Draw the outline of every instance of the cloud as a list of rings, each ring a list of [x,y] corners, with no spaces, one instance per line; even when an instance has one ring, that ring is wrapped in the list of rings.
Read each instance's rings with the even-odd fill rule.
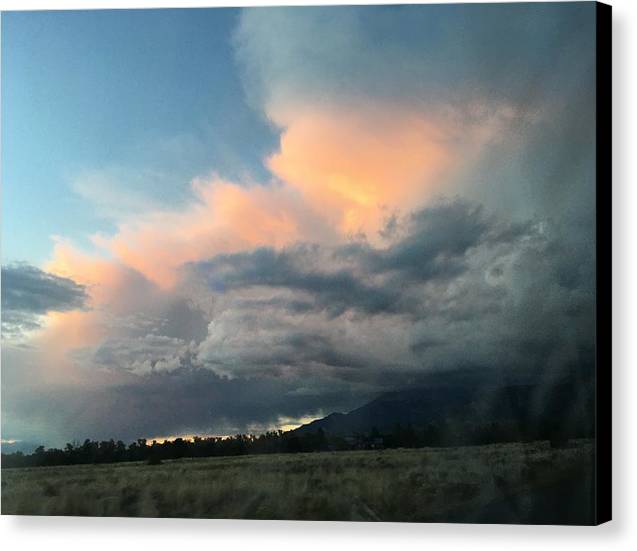
[[[3,400],[2,433],[7,436],[19,431],[27,440],[48,445],[63,446],[65,442],[87,438],[100,439],[120,438],[127,442],[142,437],[148,438],[169,434],[201,434],[224,435],[278,428],[290,418],[297,419],[309,413],[320,416],[323,407],[333,410],[347,410],[357,406],[360,395],[355,398],[348,389],[334,386],[330,388],[314,386],[314,393],[299,395],[293,392],[295,387],[282,380],[255,379],[251,380],[222,378],[208,370],[182,369],[152,373],[141,377],[130,377],[116,383],[79,387],[56,388],[55,392],[41,387],[16,390],[14,400]]]
[[[46,331],[36,345],[47,352],[48,364],[38,360],[34,365],[61,368],[53,353],[57,341],[76,370],[55,382],[55,396],[41,397],[40,376],[26,381],[10,369],[7,376],[18,379],[10,406],[6,406],[3,421],[13,432],[29,419],[19,434],[32,439],[36,426],[55,426],[59,439],[78,435],[131,438],[136,436],[191,432],[224,433],[274,425],[281,416],[298,418],[319,410],[348,409],[386,389],[415,385],[430,373],[464,371],[513,380],[548,373],[556,378],[568,371],[585,369],[593,358],[594,326],[594,267],[588,248],[565,238],[560,226],[539,218],[521,223],[494,215],[479,204],[458,198],[436,201],[426,208],[388,219],[382,242],[376,243],[359,238],[327,243],[300,243],[221,254],[181,267],[177,284],[165,290],[129,267],[108,261],[109,271],[100,271],[101,261],[66,249],[69,269],[75,267],[91,298],[92,310],[48,314]],[[26,415],[14,399],[21,392],[34,409]]]
[[[485,5],[374,6],[249,8],[242,11],[235,39],[245,90],[254,107],[281,129],[281,148],[268,159],[272,170],[283,179],[292,179],[309,194],[313,191],[325,212],[330,201],[340,200],[338,211],[331,208],[333,225],[354,233],[360,229],[370,237],[382,217],[394,209],[406,211],[426,204],[434,195],[457,193],[524,220],[539,213],[559,219],[570,217],[583,227],[593,214],[594,199],[595,87],[594,6],[583,4],[523,4]],[[331,180],[346,192],[320,196]],[[348,166],[348,157],[362,161]],[[365,206],[351,199],[364,197]]]
[[[123,369],[139,375],[164,371],[174,371],[180,368],[191,365],[190,359],[194,350],[194,341],[188,342],[183,339],[154,334],[147,334],[142,336],[132,337],[111,338],[101,342],[90,354],[90,364],[95,367],[106,367],[110,369]]]
[[[173,370],[189,364],[189,349],[207,334],[207,319],[201,307],[191,299],[186,289],[164,290],[130,268],[110,262],[106,262],[107,270],[99,270],[103,261],[84,255],[71,249],[58,253],[76,260],[72,267],[79,268],[78,274],[87,281],[93,309],[88,312],[72,312],[49,315],[46,320],[47,329],[36,342],[39,348],[47,351],[48,359],[55,358],[58,367],[68,362],[89,371],[100,369],[128,371],[140,375],[161,370]],[[57,265],[61,269],[66,265],[62,262]],[[205,295],[201,301],[205,305]]]
[[[149,208],[157,209],[161,206],[158,200],[145,190],[149,187],[147,182],[151,182],[158,187],[166,187],[165,177],[160,173],[149,171],[127,171],[121,168],[112,168],[97,170],[84,170],[75,175],[70,184],[73,192],[94,208],[97,215],[103,218],[118,220],[129,217]]]
[[[478,204],[457,199],[439,201],[431,206],[406,216],[399,224],[393,219],[394,237],[391,243],[383,248],[364,241],[355,241],[331,247],[323,247],[317,244],[299,244],[279,250],[272,248],[260,248],[250,252],[216,256],[209,261],[190,264],[189,270],[203,277],[211,289],[223,291],[253,287],[284,289],[291,292],[290,310],[300,309],[302,314],[312,308],[327,311],[333,318],[350,309],[369,314],[411,313],[415,305],[413,297],[405,298],[406,285],[450,280],[463,274],[469,267],[469,251],[478,246],[490,248],[506,245],[510,246],[530,231],[529,225],[504,224],[493,217],[485,215],[483,208]]]
[[[3,336],[7,337],[18,336],[23,333],[40,327],[39,317],[51,312],[64,312],[84,308],[87,298],[87,293],[85,287],[68,278],[61,277],[48,273],[28,264],[14,264],[2,267],[2,301],[2,324]]]
[[[134,218],[121,222],[116,233],[111,236],[99,235],[94,238],[95,244],[114,257],[123,265],[131,268],[162,288],[174,286],[178,279],[178,271],[182,264],[211,256],[217,253],[243,250],[262,245],[282,246],[309,235],[333,235],[333,231],[299,197],[292,189],[282,186],[270,186],[256,185],[248,187],[215,179],[207,181],[198,180],[193,183],[195,199],[182,208],[151,210]],[[59,262],[55,257],[51,265],[54,270]]]
[[[571,74],[574,66],[588,61],[581,51],[593,48],[588,38],[594,24],[593,7],[584,5],[523,4],[498,6],[483,5],[375,6],[251,8],[243,10],[235,38],[238,59],[243,69],[246,92],[253,104],[283,127],[290,121],[288,114],[307,104],[322,106],[342,104],[355,108],[362,99],[375,98],[381,102],[425,107],[439,105],[465,105],[487,97],[496,102],[523,104],[553,90]]]
[[[2,267],[2,308],[8,310],[15,310],[39,314],[43,314],[49,311],[63,311],[81,308],[86,300],[86,292],[84,287],[67,278],[58,277],[27,264],[15,264]]]
[[[443,127],[441,122],[428,119],[425,113],[411,112],[385,106],[379,110],[370,108],[322,110],[303,109],[293,115],[282,134],[280,150],[268,159],[268,165],[274,174],[300,191],[309,203],[324,212],[329,221],[346,234],[362,232],[373,234],[377,229],[381,208],[394,209],[421,202],[438,188],[440,177],[452,164],[454,149],[450,143],[452,130]]]
[[[515,376],[534,374],[550,368],[556,373],[572,368],[587,352],[593,339],[594,277],[586,248],[566,249],[561,235],[544,221],[508,222],[485,212],[481,205],[458,199],[439,203],[405,217],[398,225],[393,241],[383,248],[361,242],[335,246],[299,245],[279,251],[264,248],[250,253],[224,255],[189,266],[190,277],[202,279],[216,298],[207,337],[198,347],[198,361],[221,375],[235,377],[275,375],[301,379],[307,376],[369,384],[390,378],[397,381],[435,371],[477,367]]]
[[[493,214],[478,203],[459,198],[434,200],[429,207],[387,219],[383,238],[377,242],[359,238],[330,242],[295,242],[283,247],[258,247],[250,250],[219,254],[180,266],[177,285],[164,289],[129,267],[108,263],[113,274],[98,269],[100,261],[82,257],[74,265],[87,264],[83,272],[98,311],[77,314],[77,324],[68,313],[50,321],[48,351],[55,348],[54,342],[66,342],[66,354],[80,365],[145,377],[164,371],[179,373],[183,368],[211,370],[219,376],[237,379],[284,377],[289,385],[308,386],[304,379],[312,378],[318,390],[334,384],[367,389],[381,389],[387,380],[399,384],[433,371],[460,369],[469,365],[512,373],[537,372],[551,364],[559,370],[574,363],[591,336],[594,273],[584,245],[567,242],[559,227],[545,220],[512,221]],[[79,341],[69,337],[88,331]]]
[[[376,248],[367,244],[356,244],[341,248],[339,255],[346,257],[358,256],[364,270],[374,273],[390,273],[399,277],[404,283],[409,280],[422,281],[441,279],[449,279],[462,273],[466,268],[466,256],[470,249],[483,244],[490,245],[510,243],[520,236],[527,228],[506,224],[498,225],[498,221],[491,216],[485,215],[482,205],[458,199],[434,202],[431,206],[410,214],[403,223],[402,234],[387,248]],[[395,277],[391,283],[397,283]],[[402,230],[394,228],[394,232]]]
[[[56,293],[40,295],[31,309],[6,308],[3,267],[3,321],[23,331],[42,324],[30,350],[3,349],[3,381],[11,380],[11,400],[3,400],[3,424],[29,439],[48,432],[57,438],[138,436],[188,432],[226,433],[321,411],[352,408],[382,390],[414,385],[433,372],[471,372],[512,379],[588,368],[594,357],[594,176],[594,92],[594,77],[593,6],[575,3],[555,5],[293,8],[243,9],[234,42],[250,102],[279,135],[279,145],[262,159],[270,174],[260,182],[201,175],[186,192],[181,182],[164,198],[169,170],[85,171],[73,186],[84,198],[100,204],[99,213],[115,223],[114,232],[94,235],[90,251],[58,238],[43,280],[76,284],[76,297],[47,304]],[[126,201],[113,194],[113,182],[138,182]],[[191,149],[187,140],[178,148],[177,158]]]
[[[537,54],[537,40],[568,42],[575,29],[565,13],[545,8],[508,9],[506,18],[488,7],[403,6],[359,7],[244,9],[234,38],[245,89],[255,108],[280,129],[280,148],[267,158],[267,165],[277,178],[294,188],[343,235],[362,233],[373,240],[385,216],[425,205],[438,194],[447,194],[488,149],[497,144],[520,145],[519,135],[543,120],[545,105],[530,102],[525,86],[517,86],[510,76],[521,72],[506,68],[504,57],[514,56],[525,69],[521,80],[534,80],[544,73],[546,61]],[[561,62],[560,53],[568,47],[549,52]],[[502,56],[502,40],[507,42],[507,56]]]
[[[316,269],[316,264],[321,262],[322,251],[316,246],[299,245],[279,252],[269,248],[262,248],[252,252],[218,256],[209,262],[199,264],[196,269],[205,274],[212,288],[228,290],[256,286],[280,288],[309,295],[315,300],[317,306],[337,315],[354,303],[358,304],[360,309],[370,313],[392,311],[394,304],[399,297],[391,291],[368,285],[346,269],[326,270]],[[301,301],[295,301],[292,308],[296,308]],[[323,258],[327,263],[330,258]]]
[[[471,9],[471,18],[462,10],[430,6],[426,7],[243,9],[235,37],[235,47],[247,94],[253,94],[253,106],[274,122],[280,131],[280,147],[264,160],[274,179],[268,182],[231,182],[214,176],[194,180],[190,197],[175,207],[145,205],[142,193],[132,194],[129,201],[116,201],[109,181],[122,175],[88,172],[74,184],[85,197],[96,196],[110,216],[124,208],[114,233],[93,236],[95,247],[164,289],[177,285],[181,266],[220,254],[246,251],[256,247],[285,247],[299,241],[332,242],[362,233],[371,241],[377,239],[387,217],[425,205],[440,193],[445,193],[494,144],[514,142],[515,129],[536,125],[541,109],[527,104],[520,93],[513,93],[509,71],[503,70],[501,44],[492,37],[504,35],[531,76],[546,70],[537,51],[538,35],[549,41],[552,53],[568,51],[581,40],[567,11],[528,7],[508,10],[506,18],[488,8]],[[491,67],[495,81],[475,82],[476,66],[487,52],[495,59]],[[473,61],[455,65],[448,60],[466,56]],[[49,267],[58,274],[57,253]],[[551,40],[562,46],[562,35],[569,48],[558,48]],[[460,36],[461,45],[451,39]],[[471,30],[464,29],[470,19]]]

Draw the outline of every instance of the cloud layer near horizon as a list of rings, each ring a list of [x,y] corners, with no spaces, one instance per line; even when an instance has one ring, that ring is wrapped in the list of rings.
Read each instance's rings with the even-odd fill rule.
[[[60,237],[40,279],[64,284],[81,294],[37,312],[48,315],[43,328],[29,327],[28,349],[5,348],[12,391],[2,425],[31,437],[61,439],[83,435],[132,437],[198,431],[213,433],[276,425],[278,418],[297,418],[328,409],[352,407],[381,390],[414,383],[433,372],[471,369],[513,378],[542,374],[555,378],[590,362],[594,332],[594,237],[589,225],[594,211],[594,182],[587,175],[594,144],[593,109],[582,123],[580,107],[594,101],[587,95],[573,103],[571,90],[589,82],[595,53],[586,43],[591,20],[584,8],[522,7],[247,9],[241,15],[234,45],[250,103],[280,132],[280,146],[263,160],[272,177],[266,182],[228,180],[219,174],[194,180],[190,199],[177,206],[153,204],[148,210],[117,209],[116,232],[92,236],[93,250],[83,250]],[[553,152],[560,152],[568,169],[553,163]],[[90,197],[90,181],[73,185]],[[38,380],[45,380],[51,391],[47,398]]]

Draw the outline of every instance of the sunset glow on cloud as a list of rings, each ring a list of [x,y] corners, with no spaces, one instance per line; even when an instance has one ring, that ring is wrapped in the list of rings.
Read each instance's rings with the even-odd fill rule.
[[[283,247],[298,241],[345,240],[359,234],[375,241],[388,216],[421,206],[445,191],[441,184],[495,138],[515,116],[511,111],[482,114],[469,121],[437,121],[426,113],[395,110],[388,106],[379,105],[372,109],[366,108],[314,113],[300,112],[296,117],[289,115],[290,122],[282,132],[279,150],[264,161],[281,183],[276,185],[234,183],[215,178],[192,182],[193,200],[181,210],[150,211],[122,221],[115,236],[95,235],[93,241],[98,250],[114,259],[115,267],[102,257],[91,260],[68,244],[56,246],[53,258],[47,267],[51,272],[82,282],[101,286],[95,293],[109,293],[103,286],[118,285],[118,265],[133,269],[164,289],[177,283],[179,269],[183,264],[209,258],[217,254],[242,251],[259,246]]]
[[[3,273],[3,331],[3,366],[15,394],[3,399],[3,436],[56,441],[83,436],[133,437],[156,434],[226,434],[252,427],[291,426],[320,412],[347,408],[379,392],[436,372],[478,367],[527,374],[550,365],[562,370],[586,354],[592,293],[588,280],[595,267],[586,259],[592,236],[584,229],[594,206],[594,186],[589,177],[594,149],[591,97],[572,93],[591,79],[594,57],[582,29],[590,24],[585,8],[518,6],[502,17],[485,8],[418,7],[203,10],[209,30],[201,31],[191,12],[177,22],[160,13],[149,14],[143,31],[119,39],[126,12],[109,14],[97,36],[86,34],[84,22],[67,31],[65,14],[40,15],[55,32],[54,49],[73,43],[68,51],[52,53],[71,63],[79,51],[87,52],[91,62],[68,83],[59,75],[43,74],[45,96],[60,98],[62,136],[49,136],[48,116],[7,123],[7,208]],[[18,113],[36,112],[28,100],[41,90],[18,70],[33,57],[49,55],[42,44],[25,58],[15,52],[5,65],[17,87],[4,95]],[[20,141],[19,126],[50,137],[46,143]],[[510,59],[525,70],[522,78],[512,82]],[[577,159],[571,173],[561,171],[560,158]],[[38,23],[17,17],[14,33]],[[179,56],[170,48],[190,37]],[[140,88],[121,85],[137,74]],[[158,44],[156,53],[140,47],[139,42]],[[95,97],[95,105],[82,112],[86,97]],[[48,396],[45,381],[59,390]]]
[[[378,105],[376,109],[354,109],[325,113],[302,112],[282,131],[280,151],[268,158],[268,165],[276,176],[298,189],[317,212],[322,212],[344,235],[362,232],[372,237],[379,228],[383,208],[391,211],[420,202],[434,191],[442,172],[453,162],[450,139],[445,130],[437,127],[420,114],[395,112]]]

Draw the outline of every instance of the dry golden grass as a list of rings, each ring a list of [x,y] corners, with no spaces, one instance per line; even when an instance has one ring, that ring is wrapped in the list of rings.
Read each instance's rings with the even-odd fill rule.
[[[138,463],[9,469],[2,470],[2,514],[229,518],[400,521],[446,520],[456,510],[478,508],[508,496],[547,487],[579,472],[590,473],[593,447],[590,440],[579,440],[562,449],[551,449],[547,443],[489,445],[476,447],[436,449],[432,448],[251,456],[177,460],[154,466]]]

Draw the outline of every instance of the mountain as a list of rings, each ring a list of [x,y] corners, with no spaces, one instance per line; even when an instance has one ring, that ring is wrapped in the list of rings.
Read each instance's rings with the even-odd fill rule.
[[[326,433],[339,436],[367,434],[375,430],[384,433],[396,431],[399,427],[435,431],[442,444],[451,439],[457,444],[468,443],[473,439],[486,440],[552,438],[557,434],[567,438],[591,436],[593,429],[594,398],[593,387],[590,383],[568,381],[557,384],[540,384],[498,385],[494,383],[476,384],[437,384],[425,387],[389,392],[348,413],[334,413],[295,429],[296,434],[311,434],[321,429]]]

